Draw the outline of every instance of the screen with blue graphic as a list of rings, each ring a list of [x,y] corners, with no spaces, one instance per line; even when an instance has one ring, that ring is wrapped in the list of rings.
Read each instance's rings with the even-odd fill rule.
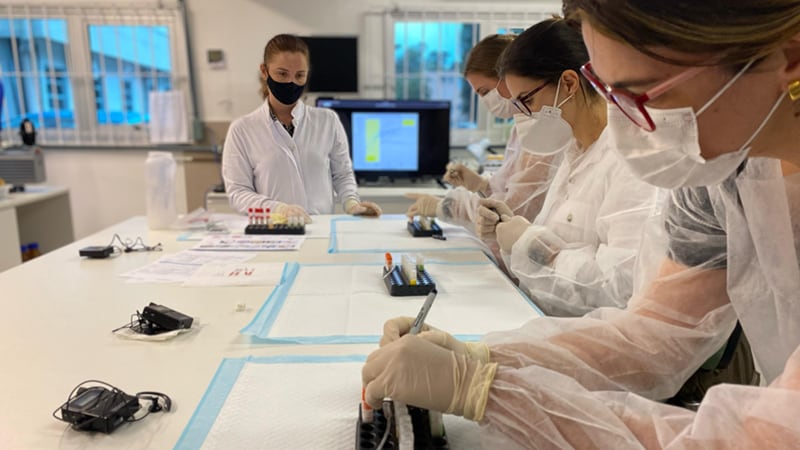
[[[352,117],[352,150],[353,164],[355,171],[380,171],[387,170],[418,171],[418,144],[419,114],[406,112],[353,112]]]
[[[359,180],[370,181],[383,177],[392,179],[405,178],[441,177],[449,160],[450,115],[451,105],[449,101],[431,100],[357,99],[341,99],[319,98],[316,104],[320,107],[332,109],[338,116],[347,135],[355,175]]]

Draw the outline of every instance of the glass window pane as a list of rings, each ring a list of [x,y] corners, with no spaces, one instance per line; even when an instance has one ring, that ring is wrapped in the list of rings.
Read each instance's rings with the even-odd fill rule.
[[[471,23],[429,22],[396,22],[394,27],[395,45],[395,96],[400,99],[443,99],[452,101],[452,123],[459,128],[472,128],[476,126],[477,116],[471,105],[474,94],[462,77],[463,65],[469,51],[477,42],[479,35],[479,26]]]
[[[150,91],[166,91],[172,88],[171,76],[172,72],[169,31],[167,26],[90,25],[89,32],[97,121],[101,124],[137,124],[149,122],[148,108],[150,103],[148,99]]]
[[[0,103],[0,128],[17,128],[23,119],[29,118],[37,128],[75,128],[74,101],[67,63],[68,40],[67,36],[66,21],[62,19],[15,19],[1,18],[0,23],[0,83],[2,83],[3,99]]]

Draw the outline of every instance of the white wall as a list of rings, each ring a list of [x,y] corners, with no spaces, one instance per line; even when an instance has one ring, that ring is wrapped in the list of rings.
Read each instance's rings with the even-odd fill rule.
[[[258,70],[264,46],[271,36],[283,32],[307,35],[360,35],[360,82],[362,86],[380,84],[382,77],[382,42],[368,42],[364,39],[365,13],[369,11],[379,12],[404,2],[384,0],[187,0],[189,12],[199,109],[203,122],[229,121],[254,109],[260,104]],[[45,153],[48,183],[70,188],[76,237],[80,238],[134,215],[145,214],[143,173],[146,151],[93,150],[84,151],[64,150],[50,150]],[[205,62],[207,49],[224,49],[227,66],[225,70],[211,70]],[[44,0],[50,4],[68,4],[105,3],[98,0]],[[490,6],[502,11],[502,4],[486,0],[469,2],[484,8]],[[542,0],[538,2],[552,5],[554,12],[560,9],[560,0]],[[428,0],[419,4],[454,4],[447,0]],[[7,3],[33,3],[26,0],[6,0]],[[536,1],[522,0],[528,5]]]

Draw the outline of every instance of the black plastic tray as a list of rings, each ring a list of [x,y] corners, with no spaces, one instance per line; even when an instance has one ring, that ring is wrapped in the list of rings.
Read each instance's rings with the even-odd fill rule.
[[[432,220],[431,228],[428,230],[423,229],[418,219],[415,218],[413,221],[409,221],[407,225],[407,229],[413,237],[433,237],[434,235],[439,236],[443,236],[443,231],[436,221]]]
[[[430,419],[428,410],[408,406],[408,412],[411,417],[414,434],[414,450],[449,450],[449,443],[446,433],[440,437],[431,436]],[[387,420],[383,414],[382,410],[373,410],[373,423],[363,423],[361,405],[359,405],[359,414],[356,428],[355,445],[355,450],[372,450],[377,449],[383,437],[387,424]],[[386,443],[383,448],[389,450],[399,449],[398,439],[394,429],[391,429]]]
[[[264,224],[251,224],[246,226],[245,230],[245,234],[252,235],[305,235],[305,225],[290,227],[285,224],[275,224],[271,226]]]
[[[386,285],[388,292],[391,296],[423,296],[428,294],[432,290],[436,288],[436,284],[425,270],[417,273],[417,285],[410,285],[399,265],[394,265],[390,273],[384,266],[382,273],[385,286]]]

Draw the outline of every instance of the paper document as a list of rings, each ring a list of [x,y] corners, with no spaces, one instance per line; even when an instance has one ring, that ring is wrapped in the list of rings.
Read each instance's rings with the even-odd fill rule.
[[[210,235],[203,239],[198,245],[194,247],[194,250],[227,251],[290,251],[299,249],[305,239],[303,236],[279,235],[255,235],[231,234],[229,235]]]
[[[241,263],[249,260],[256,256],[251,253],[236,253],[216,252],[212,253],[187,250],[178,253],[167,255],[150,264],[127,272],[119,276],[127,278],[129,283],[136,283],[149,282],[156,283],[183,282],[189,279],[202,265],[213,263]]]
[[[283,270],[284,263],[213,263],[202,266],[182,285],[191,287],[208,286],[275,286],[279,284]]]

